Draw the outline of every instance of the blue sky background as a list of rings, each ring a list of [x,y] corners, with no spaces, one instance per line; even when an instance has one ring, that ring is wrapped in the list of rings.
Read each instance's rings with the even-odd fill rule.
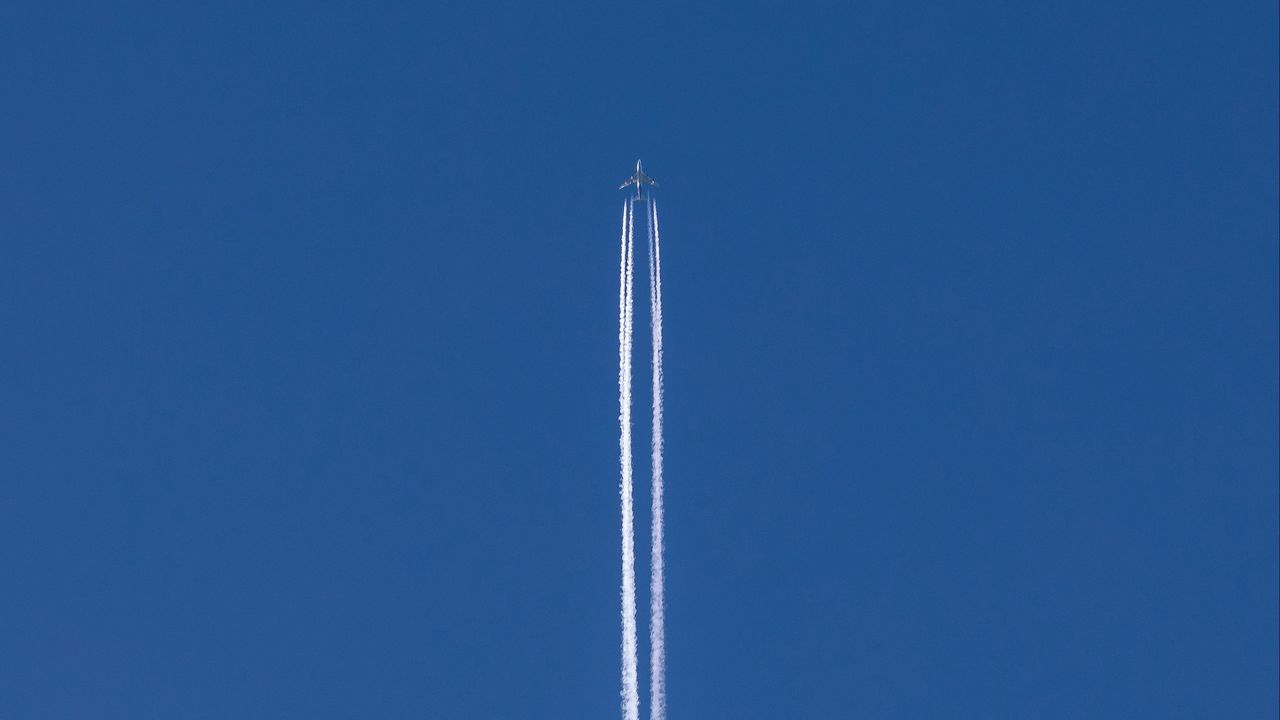
[[[669,693],[672,718],[1253,718],[1278,716],[1278,151],[1277,8],[1274,2],[925,3],[876,1],[853,4],[18,3],[0,10],[0,710],[4,718],[605,718],[618,716],[616,274],[620,183],[639,155],[659,182],[666,273]]]

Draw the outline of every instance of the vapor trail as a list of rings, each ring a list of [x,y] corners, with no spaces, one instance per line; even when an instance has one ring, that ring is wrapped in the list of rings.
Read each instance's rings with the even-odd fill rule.
[[[651,456],[652,470],[650,616],[650,720],[666,720],[665,661],[664,515],[663,444],[663,328],[660,247],[656,201],[650,196],[648,226],[649,242],[650,312],[652,343],[652,433]]]
[[[621,610],[622,622],[621,701],[624,720],[639,720],[634,534],[634,526],[631,421],[632,339],[634,301],[633,279],[634,269],[634,250],[633,245],[634,211],[633,204],[629,200],[623,208],[620,271],[619,345],[619,404],[621,481],[622,569]]]

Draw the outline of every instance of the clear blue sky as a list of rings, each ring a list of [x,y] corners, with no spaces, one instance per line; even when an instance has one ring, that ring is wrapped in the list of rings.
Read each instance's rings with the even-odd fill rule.
[[[669,695],[672,718],[1270,718],[1278,717],[1278,23],[1276,2],[872,3],[539,3],[16,3],[0,15],[0,717],[23,718],[609,718],[618,716],[616,281],[620,183],[640,156],[660,183],[666,291]]]

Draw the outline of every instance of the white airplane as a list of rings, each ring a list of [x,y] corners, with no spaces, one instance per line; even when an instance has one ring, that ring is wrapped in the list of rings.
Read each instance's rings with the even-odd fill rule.
[[[636,173],[625,181],[619,188],[620,190],[634,184],[636,188],[636,198],[640,197],[641,190],[643,185],[657,186],[656,181],[645,173],[642,168],[642,162],[638,160],[636,166]]]

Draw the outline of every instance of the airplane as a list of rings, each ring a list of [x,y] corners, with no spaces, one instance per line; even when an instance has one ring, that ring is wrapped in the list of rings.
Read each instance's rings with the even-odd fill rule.
[[[636,173],[619,186],[620,190],[632,185],[636,185],[636,198],[640,197],[641,191],[643,185],[657,186],[657,182],[643,171],[641,161],[637,159],[636,169]]]

